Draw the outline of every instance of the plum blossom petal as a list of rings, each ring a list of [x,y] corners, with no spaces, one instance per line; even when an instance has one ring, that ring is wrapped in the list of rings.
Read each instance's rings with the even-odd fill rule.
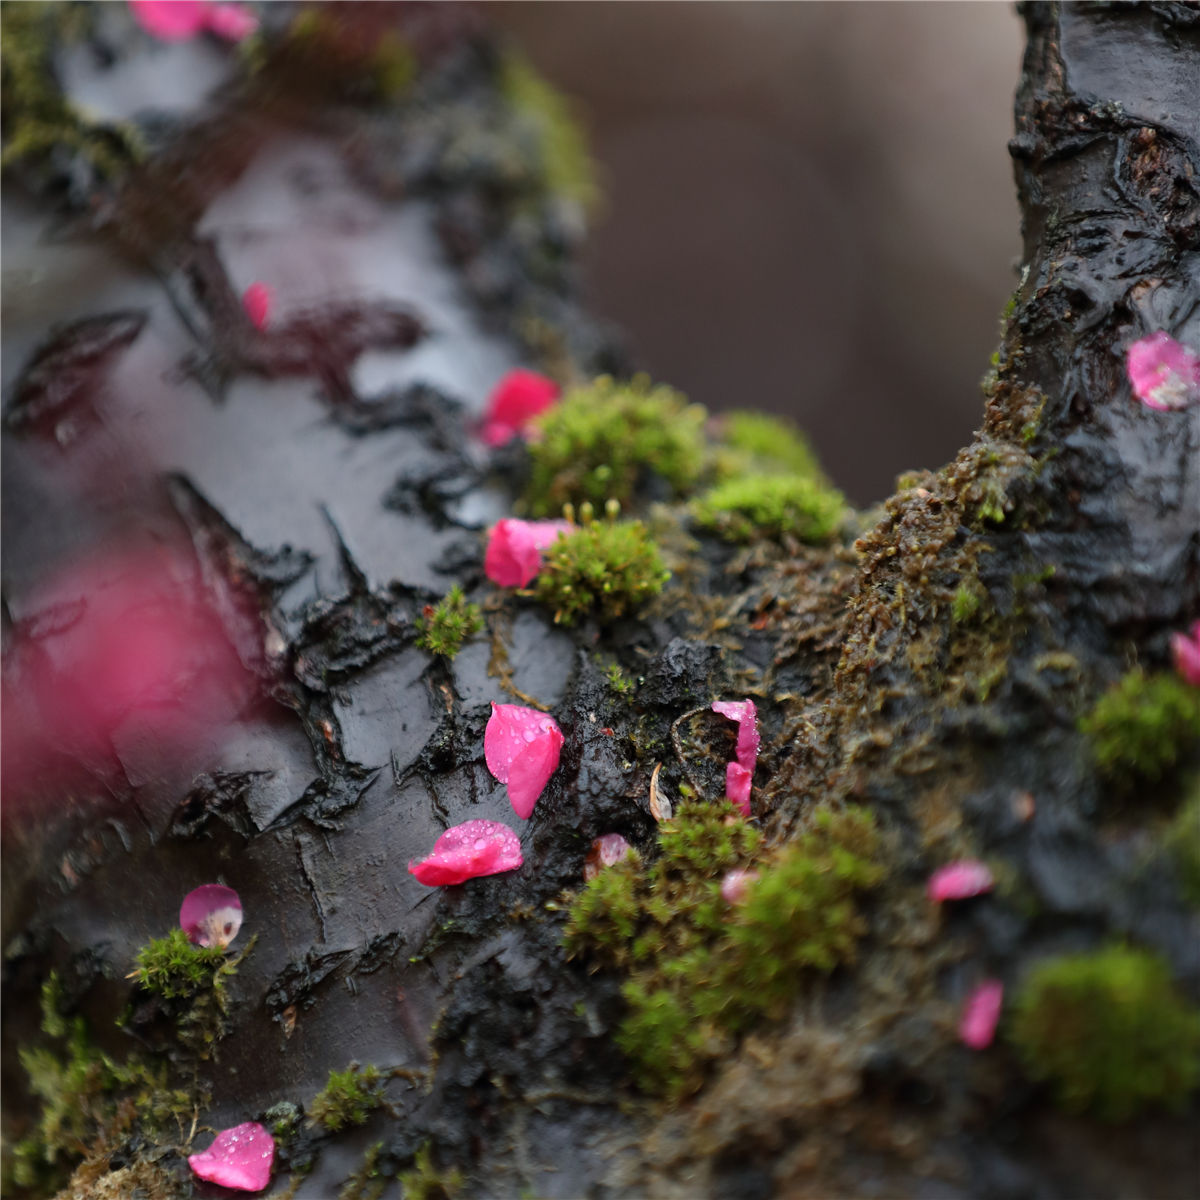
[[[727,765],[726,794],[744,816],[750,817],[750,791],[760,743],[756,710],[753,700],[747,700],[730,702],[717,701],[712,704],[713,711],[738,723],[738,732],[736,748],[736,761]]]
[[[489,771],[498,781],[507,784],[510,801],[519,818],[528,819],[537,801],[558,764],[564,737],[555,720],[547,714],[526,707],[493,703],[492,710],[485,732],[485,758]]]
[[[738,762],[734,761],[727,764],[726,783],[726,796],[744,817],[750,817],[751,813],[750,797],[752,781],[752,772]]]
[[[259,330],[265,329],[269,321],[274,297],[272,289],[262,281],[257,281],[248,286],[242,297],[243,308],[255,328]]]
[[[990,1045],[994,1037],[1001,1010],[1004,991],[1002,981],[995,979],[987,979],[978,985],[965,1002],[959,1025],[959,1035],[962,1042],[972,1049],[981,1050]]]
[[[247,9],[237,4],[217,3],[209,5],[206,16],[206,25],[209,30],[226,41],[237,43],[256,32],[259,26],[258,18]]]
[[[458,884],[472,878],[506,872],[519,868],[524,863],[518,836],[503,824],[487,820],[471,820],[447,830],[438,838],[431,853],[424,860],[409,862],[409,870],[419,882],[427,886],[446,886]]]
[[[240,897],[234,889],[222,885],[208,884],[196,888],[183,899],[179,915],[179,923],[191,942],[206,947],[218,947],[223,949],[235,939],[242,923],[243,913]]]
[[[722,898],[730,905],[737,905],[744,900],[749,886],[758,876],[758,872],[751,869],[736,868],[727,872],[723,878],[720,888]]]
[[[130,10],[137,23],[148,33],[161,41],[182,41],[194,37],[207,27],[209,0],[128,0]]]
[[[1182,679],[1190,685],[1200,687],[1200,620],[1192,624],[1190,633],[1175,633],[1171,635],[1170,642],[1172,658],[1177,672]]]
[[[552,379],[526,369],[516,369],[507,373],[496,386],[490,395],[480,435],[489,446],[500,446],[525,433],[530,422],[555,403],[559,395],[559,389]]]
[[[542,566],[541,551],[550,545],[562,534],[570,532],[573,527],[569,522],[561,520],[531,521],[509,518],[498,522],[491,531],[484,561],[486,575],[492,582],[505,587],[525,587],[536,577]]]
[[[250,1192],[261,1191],[269,1184],[276,1148],[274,1138],[262,1125],[255,1122],[247,1122],[219,1132],[208,1150],[188,1156],[189,1167],[198,1178],[228,1188]]]
[[[596,838],[593,842],[584,864],[583,875],[585,881],[589,881],[599,875],[604,868],[612,866],[623,860],[632,848],[627,840],[621,834],[609,833]]]
[[[1200,355],[1178,342],[1164,331],[1158,331],[1131,344],[1127,356],[1127,373],[1136,396],[1147,406],[1160,411],[1178,410],[1200,401]]]
[[[931,875],[927,885],[927,897],[935,903],[968,898],[990,891],[995,883],[992,872],[983,862],[976,860],[960,860],[941,867]]]

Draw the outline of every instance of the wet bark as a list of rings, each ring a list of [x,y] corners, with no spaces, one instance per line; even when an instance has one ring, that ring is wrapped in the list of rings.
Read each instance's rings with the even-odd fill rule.
[[[489,459],[470,433],[490,380],[519,359],[579,377],[625,366],[619,349],[572,301],[572,212],[512,165],[493,47],[470,14],[404,8],[398,20],[420,66],[414,93],[396,100],[356,91],[383,5],[343,18],[314,59],[287,45],[253,79],[232,78],[115,189],[88,184],[88,219],[7,317],[5,463],[6,722],[46,717],[20,689],[90,598],[38,589],[78,544],[171,547],[174,584],[203,597],[242,668],[202,737],[164,749],[135,722],[85,753],[51,737],[37,769],[56,783],[9,802],[5,835],[6,1098],[26,1086],[12,1049],[38,1041],[36,992],[52,967],[103,1047],[165,1053],[157,1011],[142,998],[119,1031],[137,947],[170,929],[183,892],[218,877],[239,890],[256,946],[240,967],[230,1030],[198,1075],[213,1126],[259,1118],[280,1100],[303,1104],[349,1060],[400,1068],[385,1112],[351,1135],[296,1138],[280,1167],[311,1169],[295,1195],[331,1196],[377,1140],[386,1174],[406,1169],[426,1142],[468,1195],[722,1195],[1185,1196],[1196,1175],[1195,1110],[1114,1128],[1057,1113],[1003,1044],[974,1056],[953,1035],[960,998],[985,973],[1012,987],[1046,953],[1128,939],[1156,950],[1193,1004],[1200,996],[1197,924],[1168,865],[1144,866],[1155,822],[1178,801],[1178,775],[1124,798],[1098,773],[1076,719],[1133,662],[1165,666],[1168,634],[1200,616],[1200,410],[1156,415],[1132,398],[1122,370],[1126,346],[1154,328],[1200,345],[1200,15],[1194,5],[1065,6],[1032,5],[1012,143],[1026,255],[977,440],[946,468],[906,480],[880,518],[834,549],[761,545],[742,555],[709,540],[674,563],[682,586],[642,619],[563,632],[533,603],[497,598],[481,576],[482,530],[509,511],[522,477],[519,451]],[[713,1069],[706,1090],[671,1111],[638,1097],[612,1038],[621,1018],[620,977],[564,958],[561,904],[594,837],[615,830],[652,856],[651,774],[672,794],[692,776],[670,740],[676,718],[715,696],[756,696],[766,736],[754,802],[768,841],[792,838],[816,802],[855,800],[876,810],[894,856],[856,966],[805,989],[789,1019],[764,1026]],[[490,701],[544,703],[566,732],[562,764],[522,834],[523,871],[429,892],[404,870],[445,827],[476,816],[515,822],[481,755]],[[455,581],[487,606],[488,632],[449,664],[416,647],[417,618]],[[932,866],[969,853],[1003,865],[1011,885],[942,921],[923,904],[922,883]],[[40,160],[5,196],[23,265],[38,266],[47,220],[30,196],[76,195],[81,174]],[[297,299],[262,336],[241,316],[240,288],[264,277],[292,280]],[[951,619],[961,586],[979,590],[987,619],[972,627]],[[700,723],[687,738],[697,761],[724,753],[721,734]],[[641,681],[629,702],[604,681],[610,658]],[[175,1184],[189,1187],[181,1157],[166,1156]],[[13,1137],[29,1123],[5,1100]],[[115,1166],[148,1151],[124,1145]]]

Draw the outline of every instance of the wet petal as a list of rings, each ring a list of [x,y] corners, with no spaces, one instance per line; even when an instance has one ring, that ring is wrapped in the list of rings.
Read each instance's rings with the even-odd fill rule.
[[[750,799],[752,780],[752,773],[738,762],[731,762],[727,764],[726,795],[730,802],[747,818],[751,816],[751,804]]]
[[[274,298],[272,290],[263,282],[254,282],[244,291],[242,299],[243,307],[252,324],[259,330],[265,329],[269,320]]]
[[[528,521],[511,518],[501,520],[492,528],[485,556],[485,573],[492,582],[504,587],[525,587],[537,576],[542,564],[541,551],[555,541],[559,535],[570,531],[573,527],[567,521]]]
[[[438,838],[430,855],[423,860],[410,862],[409,870],[419,882],[428,886],[447,886],[461,883],[468,879],[514,870],[522,865],[523,857],[517,835],[501,823],[485,820],[472,820],[449,829]]]
[[[948,900],[964,899],[990,891],[995,883],[992,872],[985,864],[977,860],[959,860],[939,868],[930,878],[927,885],[927,895],[930,900],[938,903]]]
[[[713,703],[712,707],[715,712],[737,722],[739,726],[736,750],[737,761],[752,775],[756,765],[757,756],[760,745],[756,707],[752,701],[748,699],[743,701],[726,702],[718,701]]]
[[[275,1155],[275,1142],[270,1133],[259,1123],[248,1122],[219,1132],[208,1150],[188,1156],[189,1167],[198,1178],[229,1188],[246,1191],[261,1191],[269,1183]]]
[[[1200,687],[1200,620],[1192,624],[1190,633],[1176,633],[1171,635],[1170,642],[1172,659],[1179,676],[1190,685]]]
[[[1158,331],[1131,344],[1127,356],[1127,373],[1136,396],[1147,406],[1160,411],[1178,410],[1200,401],[1200,355],[1179,343],[1164,331]]]
[[[179,923],[191,942],[206,947],[216,946],[223,949],[236,937],[242,923],[243,913],[240,897],[234,889],[222,885],[210,884],[196,888],[185,897],[180,909]]]
[[[964,1006],[959,1026],[960,1039],[972,1049],[983,1049],[992,1043],[1000,1015],[1003,998],[1003,984],[998,979],[988,979],[981,983],[969,996]]]
[[[547,714],[522,706],[493,704],[485,735],[485,759],[489,770],[496,779],[508,785],[509,798],[518,816],[527,820],[558,763],[564,738],[555,720]]]
[[[556,403],[560,390],[553,380],[527,369],[516,369],[505,375],[496,386],[489,399],[481,431],[482,438],[490,446],[502,445],[525,432],[530,421]]]
[[[128,0],[129,8],[137,23],[148,33],[162,41],[183,41],[196,36],[206,25],[209,18],[208,9],[208,0]]]
[[[615,833],[608,833],[595,839],[584,863],[583,874],[585,882],[595,878],[602,870],[623,860],[632,848],[624,837]]]

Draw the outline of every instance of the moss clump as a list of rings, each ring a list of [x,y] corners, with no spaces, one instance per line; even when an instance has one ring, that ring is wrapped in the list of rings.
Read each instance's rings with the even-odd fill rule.
[[[675,818],[660,826],[660,857],[647,869],[635,855],[601,872],[573,899],[564,940],[570,954],[586,954],[630,972],[621,992],[627,1007],[616,1040],[629,1057],[637,1083],[648,1091],[676,1097],[699,1088],[709,1063],[725,1053],[732,1038],[759,1019],[782,1015],[808,970],[827,971],[852,959],[865,928],[854,897],[882,880],[877,833],[871,816],[862,809],[821,810],[809,832],[772,854],[760,855],[760,834],[726,807],[684,801]],[[757,867],[742,901],[733,908],[720,895],[721,880],[728,870]]]
[[[611,498],[625,505],[655,476],[677,495],[692,487],[705,466],[704,409],[667,386],[653,386],[645,375],[626,383],[601,376],[589,386],[573,390],[537,421],[538,436],[529,446],[532,468],[526,498],[534,515],[557,514],[564,504],[590,502],[598,506]]]
[[[1193,794],[1182,805],[1172,821],[1164,840],[1164,845],[1174,864],[1184,896],[1192,904],[1200,908],[1200,775],[1192,780]]]
[[[434,1165],[431,1145],[427,1143],[417,1151],[412,1168],[399,1174],[404,1200],[452,1200],[459,1192],[463,1182],[461,1173],[457,1169],[441,1170]]]
[[[630,698],[636,690],[636,685],[634,681],[618,662],[613,661],[604,668],[605,678],[611,690],[618,696],[624,699]]]
[[[1096,762],[1104,773],[1120,782],[1128,783],[1138,779],[1156,780],[1164,776],[1200,739],[1200,689],[1189,686],[1173,674],[1163,673],[1148,675],[1138,668],[1128,673],[1101,698],[1079,723],[1080,730],[1091,738]]]
[[[983,597],[980,587],[964,582],[958,586],[953,595],[951,603],[951,614],[955,624],[963,624],[969,621],[978,614],[983,602]]]
[[[322,1126],[332,1133],[347,1127],[364,1125],[371,1113],[383,1105],[383,1073],[373,1064],[361,1069],[358,1063],[351,1063],[343,1072],[331,1071],[325,1086],[314,1098],[307,1110],[311,1124]]]
[[[465,641],[481,631],[484,624],[479,604],[467,601],[460,585],[455,584],[437,606],[426,606],[416,623],[418,631],[417,646],[428,651],[453,659],[461,649]]]
[[[1016,997],[1011,1036],[1029,1076],[1052,1084],[1058,1102],[1067,1110],[1093,1113],[1104,1120],[1121,1121],[1154,1104],[1179,1107],[1200,1078],[1200,1012],[1187,1006],[1173,987],[1165,963],[1148,952],[1118,946],[1091,953],[1065,955],[1035,967]]]
[[[641,521],[594,521],[565,536],[560,536],[544,553],[543,566],[533,586],[538,599],[553,610],[555,623],[571,624],[584,615],[592,612],[609,621],[640,608],[647,600],[660,593],[670,574],[664,565],[657,546]]]
[[[773,473],[804,476],[815,480],[824,478],[815,452],[799,429],[786,420],[758,412],[738,410],[723,414],[721,418],[721,443],[716,452],[716,474],[720,481],[752,473]]]
[[[827,542],[835,533],[845,512],[845,500],[839,492],[817,480],[806,476],[749,475],[717,485],[694,503],[694,513],[698,522],[730,541],[747,542],[759,537],[793,537],[813,545]]]
[[[537,146],[537,156],[547,191],[570,199],[586,208],[593,207],[599,194],[585,137],[571,110],[568,100],[550,84],[522,57],[510,53],[502,60],[499,80],[501,92],[513,110],[518,125],[527,128]]]

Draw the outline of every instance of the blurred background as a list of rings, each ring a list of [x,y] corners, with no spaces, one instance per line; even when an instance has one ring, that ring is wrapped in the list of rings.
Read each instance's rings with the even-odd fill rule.
[[[940,466],[966,442],[982,414],[979,384],[997,342],[999,315],[1016,282],[1018,212],[1006,148],[1024,34],[1013,7],[998,3],[724,3],[490,3],[487,15],[510,32],[541,71],[575,98],[601,169],[606,201],[588,244],[584,267],[588,307],[622,326],[645,369],[713,409],[750,406],[788,414],[808,430],[835,480],[861,505],[886,497],[902,469]]]

